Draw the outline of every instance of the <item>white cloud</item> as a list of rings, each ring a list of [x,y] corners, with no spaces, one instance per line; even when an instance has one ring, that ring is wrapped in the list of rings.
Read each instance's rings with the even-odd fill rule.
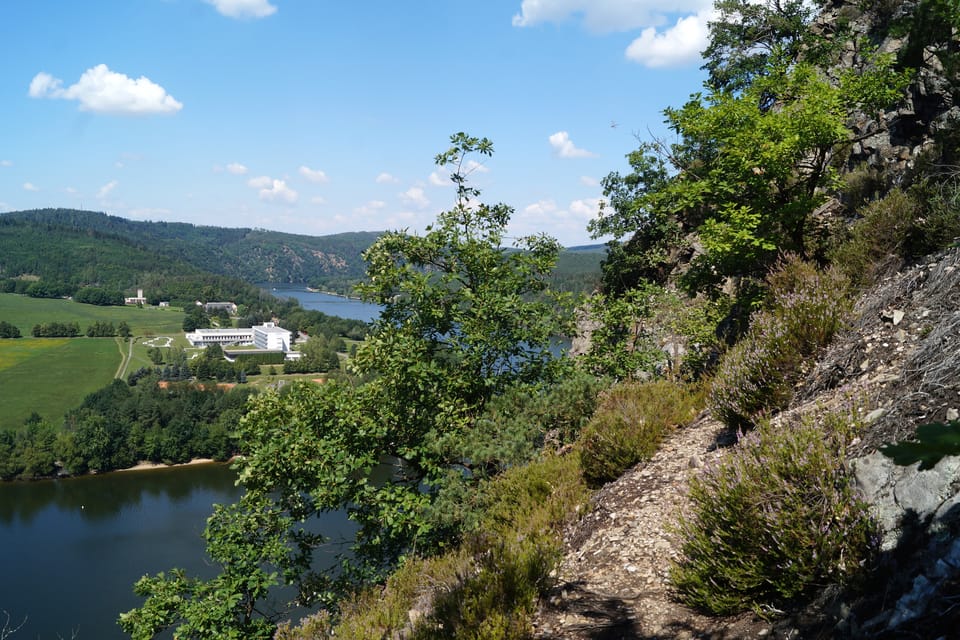
[[[114,115],[140,115],[176,113],[181,110],[183,105],[172,97],[160,86],[143,76],[135,80],[123,74],[111,71],[105,64],[100,64],[85,71],[76,84],[63,89],[62,81],[44,72],[38,73],[31,82],[29,92],[30,97],[55,99],[78,100],[81,110]]]
[[[426,196],[422,187],[415,186],[398,195],[404,203],[412,205],[420,209],[424,209],[430,205],[430,201]]]
[[[236,162],[232,162],[226,166],[226,170],[230,173],[234,175],[244,175],[248,173],[248,168],[242,164]]]
[[[468,175],[475,172],[478,173],[489,173],[490,169],[478,161],[472,160],[468,160],[462,168],[461,170],[464,175]]]
[[[321,205],[326,204],[326,200],[324,197],[320,196],[316,196],[311,198],[310,203],[316,205]]]
[[[79,193],[78,190],[72,187],[66,187],[64,190],[67,194],[72,195],[76,195]]]
[[[99,188],[96,198],[101,199],[106,198],[119,184],[117,180],[113,180]]]
[[[379,184],[394,184],[399,183],[399,179],[391,174],[386,172],[382,172],[376,177],[375,182]]]
[[[262,189],[272,185],[273,181],[271,177],[265,176],[261,176],[249,179],[247,184],[252,188],[258,189]]]
[[[716,13],[713,9],[705,9],[693,15],[679,18],[675,24],[662,32],[658,32],[654,27],[645,28],[641,35],[628,46],[625,53],[627,59],[651,68],[673,67],[694,63],[700,59],[700,52],[706,48],[709,38],[709,29],[708,22],[715,19]]]
[[[264,201],[273,202],[281,202],[291,204],[296,203],[299,197],[298,193],[294,190],[288,187],[285,180],[273,179],[269,185],[265,185],[259,192],[259,198]]]
[[[269,0],[204,0],[209,4],[215,7],[218,12],[225,16],[233,18],[263,18],[271,15],[277,11],[277,7],[270,4]]]
[[[580,176],[580,183],[588,187],[599,187],[601,183],[596,178],[589,176]]]
[[[441,173],[440,171],[434,171],[428,176],[428,181],[431,185],[441,187],[450,186],[449,174],[445,173],[446,172]]]
[[[41,190],[36,186],[30,182],[25,182],[22,186],[24,190],[33,192],[37,192]]]
[[[549,142],[557,154],[562,158],[577,158],[596,157],[595,153],[576,147],[570,138],[568,132],[564,131],[559,131],[549,136]]]
[[[661,0],[522,0],[520,12],[513,17],[513,26],[526,27],[548,22],[558,23],[573,19],[581,19],[587,29],[596,32],[627,31],[658,26],[665,22],[665,6],[673,13],[692,13],[712,4],[712,0],[675,0],[670,3],[665,3]]]
[[[552,200],[541,200],[524,208],[524,213],[536,216],[543,216],[557,211],[557,204]]]
[[[13,166],[13,162],[9,160],[0,160],[0,167],[8,167]]]
[[[569,211],[573,214],[583,219],[587,220],[595,218],[599,212],[602,198],[592,198],[588,199],[581,199],[570,202]]]
[[[368,215],[379,211],[386,207],[386,202],[379,200],[372,200],[354,209],[354,212],[360,215]]]
[[[298,170],[301,176],[302,176],[309,181],[315,183],[325,183],[329,180],[324,171],[311,169],[305,166],[301,166]]]

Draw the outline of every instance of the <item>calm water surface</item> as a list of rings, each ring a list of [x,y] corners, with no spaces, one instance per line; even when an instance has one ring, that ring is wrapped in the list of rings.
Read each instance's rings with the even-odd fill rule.
[[[365,302],[360,300],[307,290],[304,285],[268,283],[259,285],[274,295],[280,297],[296,298],[305,309],[320,311],[328,315],[333,315],[348,319],[355,319],[370,322],[379,317],[381,309],[378,305]]]
[[[182,566],[190,574],[211,577],[214,573],[206,561],[201,533],[214,504],[237,501],[241,492],[234,486],[235,474],[225,465],[206,464],[168,469],[123,472],[63,480],[0,484],[0,613],[9,612],[12,623],[27,622],[12,639],[95,639],[126,638],[115,622],[119,614],[143,603],[131,590],[139,577]]]

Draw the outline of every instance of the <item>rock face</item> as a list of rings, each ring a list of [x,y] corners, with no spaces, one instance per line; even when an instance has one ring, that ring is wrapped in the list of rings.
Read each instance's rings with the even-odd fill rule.
[[[838,70],[856,69],[863,63],[865,55],[873,47],[878,53],[894,55],[900,64],[915,69],[915,77],[907,89],[903,103],[882,114],[858,114],[850,124],[856,140],[845,163],[848,169],[868,168],[880,175],[887,186],[899,184],[908,177],[923,154],[934,148],[943,135],[960,127],[960,78],[952,57],[957,55],[960,36],[955,28],[951,35],[948,27],[927,23],[917,18],[920,1],[859,3],[846,0],[828,2],[813,26],[813,31],[824,34],[832,34],[843,28],[849,29],[850,37],[844,45]]]

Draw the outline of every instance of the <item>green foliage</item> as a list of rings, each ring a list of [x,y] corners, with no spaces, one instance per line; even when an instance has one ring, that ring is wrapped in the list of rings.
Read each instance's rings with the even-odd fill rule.
[[[89,286],[80,288],[73,296],[75,302],[103,306],[122,306],[124,303],[124,298],[121,292],[109,290],[99,287],[93,287]]]
[[[718,14],[710,24],[709,44],[703,55],[706,62],[702,68],[709,72],[709,83],[713,88],[740,91],[746,89],[758,78],[768,73],[771,57],[778,57],[795,63],[802,53],[815,56],[822,44],[810,31],[808,26],[815,14],[815,7],[802,0],[751,2],[747,0],[716,0],[714,7]]]
[[[382,577],[404,556],[437,550],[448,532],[430,516],[430,507],[445,481],[468,466],[459,444],[492,398],[514,385],[543,383],[558,371],[550,351],[550,339],[567,328],[550,299],[545,280],[554,265],[559,246],[546,236],[525,239],[520,251],[507,251],[502,245],[510,213],[509,206],[477,204],[478,190],[466,184],[468,154],[491,155],[491,142],[456,133],[450,149],[436,158],[440,165],[453,164],[451,178],[457,188],[457,203],[420,237],[398,232],[384,234],[364,255],[369,263],[364,295],[385,309],[352,363],[365,382],[354,387],[334,382],[321,385],[296,383],[255,398],[240,423],[239,438],[245,448],[237,466],[249,496],[266,504],[267,531],[277,531],[289,560],[260,559],[284,571],[284,579],[298,586],[300,603],[331,605],[345,594]],[[358,526],[351,559],[342,562],[339,572],[318,573],[310,567],[313,553],[321,539],[304,528],[320,512],[343,508]],[[176,604],[174,613],[147,630],[152,634],[186,616],[191,625],[200,613],[194,606],[216,582],[194,582]],[[139,591],[149,599],[142,612],[150,611],[154,597],[163,600],[164,582],[147,582]],[[533,556],[524,548],[517,552],[522,568]],[[239,584],[224,597],[232,599],[245,593]],[[374,477],[373,472],[385,461],[390,471]],[[219,544],[221,534],[214,533],[207,544]],[[229,629],[243,629],[236,615]]]
[[[285,534],[289,521],[275,513],[275,506],[261,496],[246,493],[237,505],[215,507],[214,514],[209,518],[204,534],[211,559],[222,569],[222,573],[210,581],[189,578],[182,570],[174,569],[169,576],[164,573],[143,577],[135,584],[134,592],[146,598],[144,606],[119,615],[119,625],[135,640],[147,640],[172,627],[176,638],[198,640],[240,640],[273,638],[274,621],[256,606],[267,595],[269,588],[280,583],[280,575],[265,570],[266,565],[285,566],[288,562]]]
[[[367,589],[345,602],[340,617],[334,621],[326,612],[306,619],[296,628],[281,626],[276,637],[280,640],[330,639],[361,640],[393,636],[413,621],[412,638],[494,638],[527,637],[535,598],[550,583],[549,574],[556,566],[562,527],[586,506],[590,494],[580,475],[577,457],[547,455],[537,462],[514,468],[482,484],[475,507],[478,518],[466,543],[435,557],[409,557],[384,585]],[[421,615],[415,618],[409,614],[416,609]]]
[[[639,462],[649,459],[657,450],[661,441],[671,430],[692,420],[703,407],[703,395],[698,389],[666,380],[649,382],[626,382],[614,386],[603,395],[600,405],[589,424],[585,427],[577,446],[583,475],[589,485],[596,488],[619,477],[625,471]]]
[[[955,420],[947,423],[929,423],[918,426],[915,439],[911,441],[889,444],[880,447],[881,453],[890,458],[898,465],[907,466],[919,462],[919,471],[932,469],[944,456],[955,456],[960,454],[960,421]]]
[[[786,407],[792,397],[793,386],[802,372],[806,359],[828,343],[843,325],[850,305],[848,280],[837,270],[818,271],[815,266],[792,257],[769,277],[770,297],[769,307],[755,314],[748,334],[725,354],[719,365],[711,390],[710,402],[713,413],[731,429],[747,429],[752,427],[757,416]]]
[[[0,321],[0,338],[21,338],[21,333],[19,328],[12,324],[5,321]]]
[[[654,374],[672,373],[676,376],[695,377],[703,373],[723,346],[719,326],[731,310],[731,300],[725,296],[691,298],[676,291],[652,284],[642,282],[619,296],[599,294],[589,299],[588,318],[592,327],[589,352],[582,358],[583,365],[596,374],[623,380]]]
[[[847,240],[836,247],[831,254],[832,263],[842,270],[856,286],[865,287],[875,283],[879,277],[886,274],[889,270],[898,268],[906,256],[906,248],[911,231],[915,229],[920,207],[919,203],[908,194],[900,190],[894,190],[881,200],[871,203],[862,210],[860,220],[852,226]]]
[[[763,73],[751,75],[749,85],[736,92],[714,89],[705,95],[695,94],[683,107],[666,109],[667,122],[680,141],[672,145],[646,144],[629,157],[634,172],[625,177],[611,173],[604,185],[613,209],[591,225],[593,234],[612,233],[618,238],[634,233],[633,239],[612,256],[628,269],[626,280],[616,286],[633,287],[639,279],[662,282],[687,254],[682,250],[691,233],[697,237],[701,249],[692,259],[680,282],[691,291],[712,291],[726,278],[761,278],[781,251],[809,255],[810,215],[825,197],[826,191],[839,185],[834,159],[850,143],[851,135],[845,123],[854,110],[872,111],[895,100],[907,82],[908,74],[895,71],[890,57],[874,56],[861,68],[844,74],[836,84],[808,63],[793,63],[779,55],[766,57]],[[776,108],[763,106],[774,95]]]
[[[845,449],[855,434],[849,416],[831,415],[781,427],[766,425],[742,439],[733,454],[690,482],[691,511],[679,518],[678,530],[682,540],[682,559],[674,566],[671,578],[684,604],[719,615],[776,607],[807,595],[827,583],[848,583],[863,574],[879,542],[878,530],[870,518],[868,505],[857,496],[852,480],[844,473]]]

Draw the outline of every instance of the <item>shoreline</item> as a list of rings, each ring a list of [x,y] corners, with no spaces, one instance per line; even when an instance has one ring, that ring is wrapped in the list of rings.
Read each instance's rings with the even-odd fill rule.
[[[119,472],[140,471],[172,468],[202,464],[218,463],[213,458],[196,458],[184,463],[169,464],[149,462],[141,462],[133,466],[122,469],[117,469],[112,472]]]

